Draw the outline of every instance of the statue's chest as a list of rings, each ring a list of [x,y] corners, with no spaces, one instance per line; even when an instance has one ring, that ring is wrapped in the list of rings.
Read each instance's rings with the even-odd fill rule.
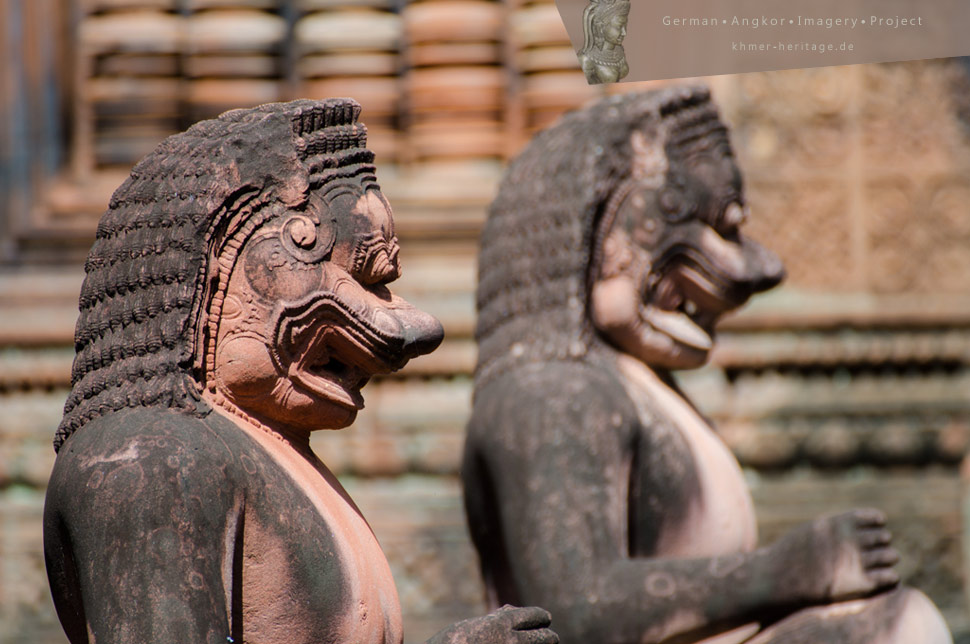
[[[258,494],[262,507],[248,507],[245,516],[242,568],[242,616],[246,641],[261,644],[280,642],[353,642],[363,644],[399,644],[403,641],[401,611],[394,582],[386,559],[374,534],[335,477],[318,461],[313,462],[272,437],[255,437],[266,451],[253,461],[266,472],[267,487]]]
[[[757,542],[757,526],[752,500],[739,465],[730,451],[700,415],[679,395],[640,362],[621,355],[617,363],[625,387],[639,413],[641,427],[630,478],[631,524],[640,528],[631,545],[640,555],[659,556],[712,556],[753,549]]]

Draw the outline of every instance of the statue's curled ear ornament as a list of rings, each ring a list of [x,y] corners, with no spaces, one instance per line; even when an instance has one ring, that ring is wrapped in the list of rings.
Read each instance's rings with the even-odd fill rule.
[[[328,258],[333,248],[336,236],[336,219],[329,216],[319,217],[315,215],[294,214],[287,219],[281,228],[280,239],[285,249],[299,260],[308,264],[316,263]]]

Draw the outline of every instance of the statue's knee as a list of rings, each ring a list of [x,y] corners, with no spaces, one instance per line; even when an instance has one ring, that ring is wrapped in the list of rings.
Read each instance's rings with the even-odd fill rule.
[[[899,590],[903,595],[898,618],[892,632],[891,644],[909,644],[915,642],[923,642],[927,644],[952,644],[952,637],[941,613],[929,598],[919,590],[904,588]]]

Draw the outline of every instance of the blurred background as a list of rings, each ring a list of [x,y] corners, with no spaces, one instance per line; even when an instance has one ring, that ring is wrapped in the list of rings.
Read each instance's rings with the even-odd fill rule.
[[[51,605],[43,563],[40,522],[45,485],[54,457],[51,441],[68,390],[81,267],[99,216],[132,164],[166,136],[226,109],[300,97],[354,96],[361,102],[382,185],[395,210],[405,272],[396,290],[443,321],[448,336],[440,350],[367,387],[367,408],[352,429],[315,436],[314,447],[341,478],[375,529],[393,567],[404,609],[408,642],[418,642],[449,623],[484,611],[476,560],[464,525],[457,471],[471,391],[477,235],[506,161],[538,130],[567,110],[609,92],[631,91],[664,83],[587,87],[552,0],[0,0],[0,643],[65,643]],[[769,541],[796,522],[861,504],[885,508],[904,558],[899,567],[907,582],[926,591],[943,610],[959,641],[970,642],[964,583],[961,464],[970,439],[970,68],[962,58],[725,76],[707,79],[731,128],[753,213],[747,232],[781,254],[790,274],[785,284],[724,322],[711,366],[681,375],[683,386],[719,429],[742,463],[757,504],[762,540]]]

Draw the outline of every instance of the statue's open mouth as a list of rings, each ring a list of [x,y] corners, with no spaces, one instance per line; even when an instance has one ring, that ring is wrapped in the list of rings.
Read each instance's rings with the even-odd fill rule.
[[[717,316],[698,308],[695,302],[684,295],[676,281],[668,275],[660,280],[653,297],[652,306],[641,307],[641,315],[650,325],[683,345],[705,352],[709,351],[713,346],[713,327]]]
[[[289,374],[292,381],[299,386],[344,407],[356,410],[362,409],[364,405],[361,389],[378,370],[350,361],[349,356],[356,356],[353,340],[339,330],[328,328],[323,330],[322,339],[313,342],[297,355],[297,359],[290,364]]]
[[[365,405],[360,391],[373,375],[391,372],[402,367],[401,348],[405,341],[391,314],[378,316],[382,323],[380,327],[333,294],[317,295],[307,301],[287,306],[278,315],[275,358],[296,385],[345,408],[359,411]]]
[[[696,253],[682,249],[664,263],[661,278],[647,298],[654,306],[649,308],[644,315],[651,325],[681,343],[708,352],[713,346],[715,324],[725,312],[735,309],[746,301],[750,295],[732,279]]]

